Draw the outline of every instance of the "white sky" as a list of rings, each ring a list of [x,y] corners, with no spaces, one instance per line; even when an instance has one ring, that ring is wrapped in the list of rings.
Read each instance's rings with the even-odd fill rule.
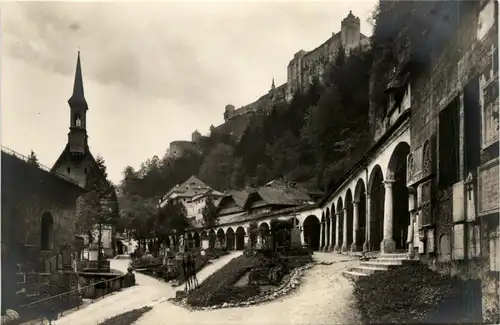
[[[106,161],[110,178],[114,182],[120,181],[124,167],[128,165],[138,168],[141,162],[154,155],[163,156],[171,141],[189,139],[195,128],[205,135],[211,124],[218,125],[223,121],[222,115],[226,103],[238,107],[250,103],[269,90],[274,75],[277,87],[286,81],[286,66],[299,49],[310,50],[321,44],[334,32],[339,32],[341,20],[351,11],[361,19],[361,32],[371,36],[371,26],[366,22],[377,1],[352,1],[307,1],[243,2],[235,1],[161,2],[27,3],[1,3],[2,23],[0,68],[1,144],[27,156],[32,148],[42,164],[51,167],[65,146],[69,129],[69,107],[67,103],[72,91],[77,49],[81,50],[85,95],[89,106],[87,125],[91,150],[94,156],[102,155]]]

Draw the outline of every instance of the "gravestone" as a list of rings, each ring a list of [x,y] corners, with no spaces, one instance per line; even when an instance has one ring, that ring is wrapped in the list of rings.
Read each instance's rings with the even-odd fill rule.
[[[293,228],[292,230],[291,228],[290,236],[291,242],[290,244],[292,248],[300,247],[302,245],[300,235],[300,229],[298,228]]]
[[[202,245],[202,249],[208,249],[209,247],[209,240],[208,238],[206,239],[202,239],[201,243]]]

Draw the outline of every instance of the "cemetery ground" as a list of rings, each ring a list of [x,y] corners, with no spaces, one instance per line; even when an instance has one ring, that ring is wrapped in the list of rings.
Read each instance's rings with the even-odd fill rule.
[[[217,323],[224,324],[302,324],[360,324],[360,317],[354,305],[353,286],[341,273],[356,263],[356,259],[346,256],[328,253],[315,253],[313,257],[316,264],[312,268],[305,270],[299,286],[291,291],[286,295],[262,304],[238,308],[224,308],[209,310],[192,310],[163,299],[155,304],[148,304],[153,308],[149,311],[141,310],[141,305],[136,306],[134,313],[123,314],[119,317],[114,317],[115,323],[110,319],[100,325],[119,325],[132,324],[136,325],[173,324],[213,324]],[[214,273],[216,267],[221,268],[241,253],[232,253],[227,256],[221,257],[217,262],[202,269],[198,277],[201,283],[210,274]],[[164,298],[174,298],[177,289],[172,288],[164,294]],[[126,319],[145,312],[138,320],[132,323],[127,323]],[[149,279],[168,286],[168,284],[150,277]],[[138,282],[142,280],[143,275],[137,275]],[[106,319],[113,316],[108,312]]]
[[[158,280],[152,277],[135,272],[137,285],[122,290],[104,297],[85,307],[63,316],[54,322],[57,325],[90,325],[99,324],[109,318],[147,306],[152,306],[165,301],[169,298],[175,296],[176,289],[166,282]],[[201,281],[235,257],[239,256],[242,252],[233,252],[216,260],[202,269],[198,275],[198,279]],[[124,272],[126,272],[130,262],[128,259],[111,259],[111,268]]]

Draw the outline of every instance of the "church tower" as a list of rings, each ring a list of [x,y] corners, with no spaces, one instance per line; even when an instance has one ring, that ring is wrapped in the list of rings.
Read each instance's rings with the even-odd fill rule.
[[[87,187],[87,176],[92,168],[97,167],[96,162],[90,151],[88,143],[88,138],[86,126],[88,106],[84,94],[83,80],[80,56],[80,51],[78,53],[73,88],[73,92],[68,101],[70,109],[70,118],[68,140],[64,149],[52,168],[52,171],[65,175],[72,179],[83,187]]]
[[[84,94],[83,82],[80,57],[80,52],[78,52],[76,68],[72,95],[68,101],[70,108],[70,130],[68,137],[69,150],[72,155],[84,155],[88,149],[88,137],[86,127],[86,115],[88,107]]]

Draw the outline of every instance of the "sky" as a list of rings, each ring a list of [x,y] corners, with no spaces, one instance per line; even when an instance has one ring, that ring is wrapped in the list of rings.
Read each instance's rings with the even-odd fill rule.
[[[173,140],[189,140],[194,129],[208,135],[209,126],[222,124],[225,105],[232,104],[238,107],[251,103],[269,90],[273,76],[277,86],[286,82],[286,68],[295,53],[302,49],[309,52],[339,30],[341,21],[351,11],[361,19],[361,32],[370,36],[372,27],[367,21],[377,1],[270,1],[207,1],[131,2],[14,2],[1,4],[0,63],[0,141],[2,145],[27,156],[33,149],[42,164],[51,168],[66,145],[70,122],[68,100],[72,92],[77,51],[80,50],[86,100],[88,104],[87,123],[90,149],[94,156],[100,155],[105,159],[110,180],[117,184],[121,179],[124,168],[129,165],[137,169],[143,161],[155,155],[162,157]]]

